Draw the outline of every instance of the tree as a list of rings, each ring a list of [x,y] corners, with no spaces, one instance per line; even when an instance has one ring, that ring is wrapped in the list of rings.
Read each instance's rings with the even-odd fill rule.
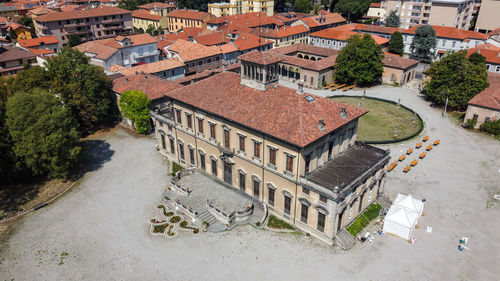
[[[88,59],[84,54],[72,48],[66,47],[61,49],[57,56],[54,56],[47,60],[45,75],[50,79],[47,83],[47,90],[59,96],[67,107],[68,106],[79,125],[80,132],[85,135],[95,132],[102,125],[116,121],[119,113],[112,92],[112,83],[106,75],[101,67],[89,64]]]
[[[431,63],[433,58],[433,50],[436,46],[437,41],[436,40],[436,33],[433,27],[429,25],[421,25],[415,30],[415,34],[411,43],[410,48],[411,53],[410,58],[418,60],[425,63]]]
[[[332,0],[322,0],[320,1],[321,5],[321,8],[327,11],[329,9],[330,1]]]
[[[307,13],[312,9],[312,3],[308,0],[295,0],[295,1],[292,8],[294,12]]]
[[[315,15],[318,15],[319,11],[321,8],[321,4],[313,4],[313,8],[312,8],[314,12]]]
[[[373,84],[379,82],[383,72],[383,64],[382,66],[383,53],[381,48],[369,34],[364,34],[363,38],[358,35],[351,36],[347,41],[348,44],[342,49],[336,59],[335,72],[334,77],[337,82],[349,84],[354,83],[361,86]]]
[[[335,11],[341,13],[343,17],[350,21],[356,21],[363,17],[362,16],[366,14],[369,8],[370,4],[370,0],[339,0],[335,7]]]
[[[391,36],[388,47],[388,51],[391,53],[400,55],[401,56],[403,55],[404,51],[404,44],[402,35],[399,31],[395,31]]]
[[[70,34],[68,37],[68,45],[69,47],[73,47],[81,44],[82,42],[80,36],[76,34]]]
[[[400,18],[397,14],[397,12],[398,11],[395,10],[391,11],[386,19],[385,18],[384,26],[389,27],[394,27],[399,28],[401,23],[401,19]]]
[[[287,1],[285,0],[275,0],[274,3],[274,12],[277,13],[285,12],[286,4]]]
[[[484,56],[477,52],[470,54],[469,58],[469,61],[475,64],[483,65],[486,66],[486,58]]]
[[[448,106],[452,109],[457,109],[462,110],[466,108],[468,101],[488,86],[487,77],[487,71],[485,65],[477,64],[470,61],[466,58],[468,52],[464,51],[458,52],[451,52],[447,54],[439,61],[433,62],[429,69],[423,73],[431,79],[424,82],[424,86],[423,93],[431,99],[436,105],[444,105],[448,96]]]
[[[330,12],[334,12],[335,10],[335,8],[336,4],[340,1],[338,0],[331,0],[330,4],[329,9]]]
[[[16,32],[10,27],[9,28],[9,38],[11,42],[15,42],[17,40],[17,36],[18,37]]]
[[[150,112],[149,105],[151,101],[147,97],[142,91],[136,90],[130,90],[122,93],[119,104],[122,110],[123,115],[131,120],[134,124],[137,132],[141,134],[147,133],[148,129],[148,125],[150,117]]]
[[[36,30],[34,26],[33,20],[29,17],[25,15],[22,16],[22,17],[17,20],[19,21],[17,21],[20,25],[25,26],[30,28],[30,32],[33,38],[36,38]]]
[[[9,132],[12,138],[14,151],[17,157],[21,159],[34,175],[47,175],[51,177],[66,177],[79,158],[81,147],[77,146],[79,135],[76,122],[68,108],[63,105],[62,101],[52,94],[39,89],[28,92],[19,92],[8,98],[6,106],[6,121]]]

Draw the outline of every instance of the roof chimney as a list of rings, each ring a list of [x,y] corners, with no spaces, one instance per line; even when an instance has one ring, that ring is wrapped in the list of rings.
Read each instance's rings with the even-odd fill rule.
[[[320,118],[318,122],[318,129],[323,132],[325,128],[325,122],[324,118]]]
[[[303,87],[304,83],[301,81],[299,81],[298,86],[298,93],[301,94],[303,93]]]
[[[347,115],[346,112],[346,108],[344,107],[342,107],[340,112],[340,116],[342,119],[346,119]]]

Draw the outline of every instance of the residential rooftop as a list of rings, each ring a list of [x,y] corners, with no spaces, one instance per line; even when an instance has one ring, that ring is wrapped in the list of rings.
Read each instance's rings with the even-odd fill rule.
[[[325,29],[309,34],[310,37],[314,37],[325,38],[334,40],[345,41],[352,36],[357,35],[363,36],[363,34],[357,32],[351,31],[346,31],[340,30],[333,28],[327,28],[329,29]],[[375,41],[377,44],[381,45],[385,44],[389,42],[389,40],[380,36],[369,34]]]
[[[51,44],[57,44],[60,42],[53,36],[46,36],[42,37],[29,39],[19,39],[18,42],[19,43],[21,47],[33,47],[46,45]]]
[[[36,17],[34,20],[38,22],[47,22],[67,20],[88,18],[97,17],[118,15],[131,14],[132,12],[127,10],[116,7],[106,6],[101,5],[96,8],[85,10],[74,10],[62,12],[50,13]]]
[[[488,73],[488,79],[489,87],[484,90],[471,99],[468,103],[470,105],[474,105],[483,107],[500,111],[500,74]]]
[[[216,55],[221,54],[220,48],[216,46],[207,46],[189,41],[182,40],[178,39],[173,44],[168,47],[168,50],[173,52],[177,54],[182,60],[182,61],[186,62]]]
[[[119,67],[118,71],[125,76],[131,76],[137,74],[143,73],[148,74],[152,74],[181,67],[184,67],[184,63],[180,62],[178,59],[174,58],[174,59],[161,60],[159,61],[143,64],[128,68],[123,67]],[[112,67],[111,70],[117,69]]]
[[[201,11],[186,9],[176,9],[178,10],[174,10],[168,14],[168,17],[173,17],[187,19],[201,20],[205,17],[211,15],[209,13]]]
[[[420,61],[416,60],[405,58],[395,54],[386,53],[385,52],[383,61],[382,61],[384,66],[405,70],[410,67],[417,65]]]
[[[179,84],[168,81],[152,75],[137,74],[137,75],[130,77],[126,76],[118,78],[113,81],[113,91],[117,93],[122,94],[126,91],[131,90],[139,90],[145,93],[150,100],[160,99],[164,97],[164,93],[177,89],[184,87]]]

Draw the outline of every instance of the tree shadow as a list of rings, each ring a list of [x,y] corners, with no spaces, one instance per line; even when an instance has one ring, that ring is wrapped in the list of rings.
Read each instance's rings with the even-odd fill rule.
[[[82,143],[83,153],[81,163],[81,176],[85,173],[97,170],[103,167],[106,162],[110,161],[115,152],[114,150],[110,149],[110,144],[103,140],[96,139],[98,140],[86,140]]]

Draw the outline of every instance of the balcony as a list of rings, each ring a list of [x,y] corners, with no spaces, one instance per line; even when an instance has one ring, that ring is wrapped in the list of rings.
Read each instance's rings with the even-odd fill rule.
[[[107,19],[109,20],[105,20],[101,21],[102,24],[106,24],[113,23],[123,22],[123,19]]]
[[[71,30],[66,29],[66,33],[71,34],[88,34],[89,32],[89,30],[81,30],[69,29]]]
[[[86,26],[86,23],[84,22],[80,23],[78,23],[66,24],[64,26],[64,28],[70,28],[79,27]]]

